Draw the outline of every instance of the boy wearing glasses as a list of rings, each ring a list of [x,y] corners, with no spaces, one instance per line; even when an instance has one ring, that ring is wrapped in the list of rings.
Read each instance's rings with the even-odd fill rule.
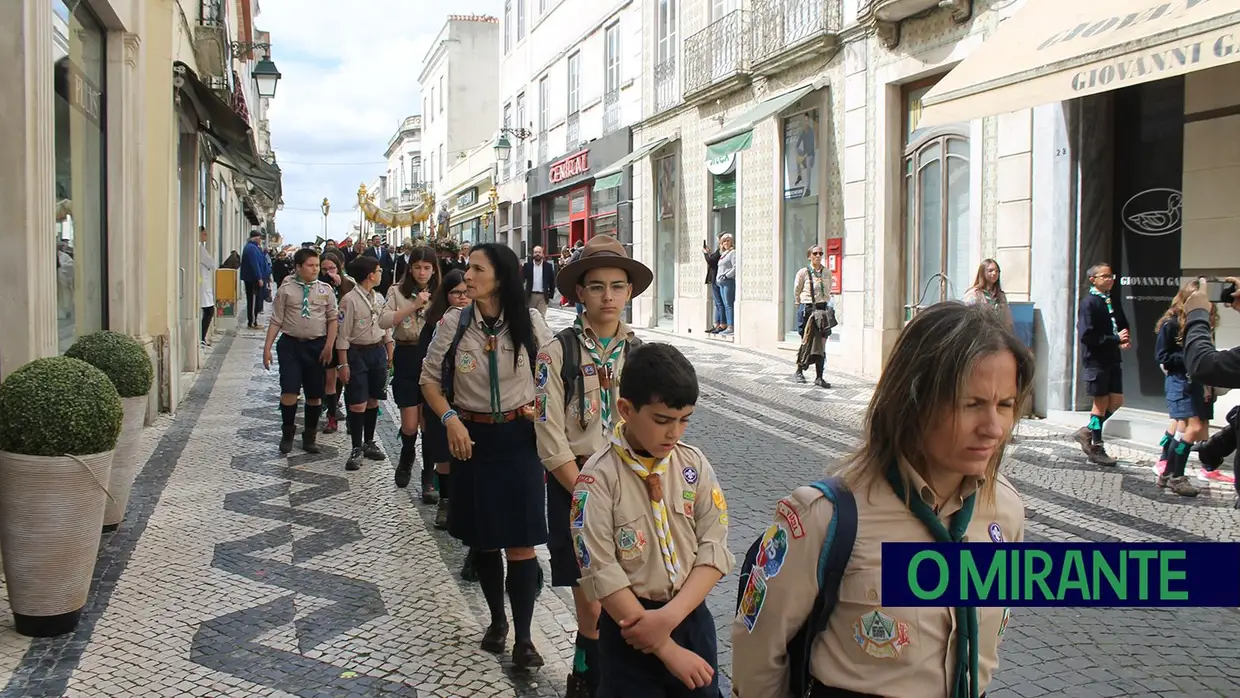
[[[565,698],[594,697],[599,683],[598,646],[599,602],[588,600],[577,583],[581,575],[570,531],[573,508],[572,493],[585,460],[606,447],[618,417],[619,378],[630,349],[641,344],[621,317],[628,301],[648,288],[654,276],[648,267],[630,258],[622,245],[612,236],[596,235],[584,246],[578,259],[562,267],[555,283],[566,301],[584,307],[572,326],[563,330],[538,353],[535,377],[536,432],[539,455],[552,477],[547,478],[548,543],[553,586],[572,587],[578,622],[575,659]]]
[[[1089,288],[1080,301],[1077,324],[1087,393],[1093,399],[1089,423],[1074,435],[1091,464],[1114,467],[1118,460],[1106,452],[1102,437],[1103,424],[1123,405],[1122,351],[1130,347],[1128,322],[1119,304],[1113,301],[1111,292],[1115,282],[1112,267],[1106,263],[1098,263],[1088,270]]]

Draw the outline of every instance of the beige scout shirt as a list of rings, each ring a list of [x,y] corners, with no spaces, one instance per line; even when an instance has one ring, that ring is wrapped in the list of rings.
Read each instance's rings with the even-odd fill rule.
[[[574,386],[574,394],[570,404],[565,404],[565,387],[559,376],[563,362],[562,344],[553,337],[539,352],[536,374],[536,389],[541,399],[540,421],[536,422],[537,441],[539,454],[545,468],[550,472],[580,457],[588,457],[607,446],[609,437],[602,422],[601,387],[594,360],[579,337],[577,347],[584,386],[586,427],[581,426],[581,397]],[[625,359],[622,351],[612,366],[617,378],[612,380],[611,395],[613,417],[619,390],[619,380]],[[622,321],[616,335],[630,341],[635,333]],[[583,315],[586,336],[598,342],[598,336]],[[611,350],[598,348],[599,356],[605,358]]]
[[[383,300],[374,290],[366,291],[361,285],[357,285],[348,293],[344,295],[340,302],[340,327],[338,331],[336,345],[336,350],[347,350],[354,345],[372,345],[386,342],[389,333],[382,328],[378,322],[382,307]]]
[[[663,477],[664,503],[670,514],[670,528],[680,569],[674,584],[665,566],[656,534],[652,508],[646,484],[608,445],[586,462],[574,488],[569,525],[582,574],[579,585],[589,599],[598,601],[629,586],[638,598],[667,603],[678,592],[695,566],[710,566],[727,576],[735,561],[727,546],[728,514],[725,500],[714,473],[704,454],[698,448],[681,443],[672,451],[667,472]]]
[[[465,331],[457,348],[454,378],[454,407],[472,412],[488,413],[492,411],[490,399],[490,364],[485,348],[487,336],[483,329],[481,314],[474,310],[472,326]],[[527,352],[524,347],[513,348],[506,325],[501,318],[500,330],[495,339],[498,355],[500,411],[505,412],[517,409],[533,403],[535,398],[534,379]],[[461,308],[449,308],[436,329],[423,364],[419,385],[434,385],[440,388],[442,363],[459,325],[461,316]],[[533,327],[535,344],[541,346],[551,340],[551,333],[540,313],[532,308],[530,314]],[[516,354],[517,365],[514,370],[514,350]]]
[[[812,291],[811,296],[810,273],[809,267],[803,267],[796,273],[794,288],[794,294],[799,304],[812,304],[829,302],[832,274],[824,265],[821,271],[821,275],[815,274],[813,278]]]
[[[335,294],[330,285],[316,279],[310,283],[310,318],[303,317],[302,310],[304,291],[301,285],[291,280],[281,285],[275,294],[269,322],[280,330],[283,334],[302,339],[314,339],[326,336],[329,322],[335,322],[338,317],[338,309]]]
[[[883,480],[869,492],[857,492],[858,526],[854,549],[840,587],[840,595],[826,631],[816,638],[811,652],[811,673],[826,686],[892,698],[937,698],[950,695],[955,675],[955,614],[952,608],[887,608],[881,602],[881,545],[882,541],[933,542],[933,537]],[[733,696],[739,698],[781,698],[786,695],[787,675],[786,643],[806,620],[817,593],[817,563],[833,509],[829,500],[813,487],[801,487],[778,503],[774,523],[766,534],[776,542],[773,574],[755,572],[761,588],[754,596],[746,593],[733,627]],[[979,498],[964,542],[1022,542],[1025,511],[1019,495],[1002,475],[995,484],[995,503],[986,507]],[[979,607],[979,694],[987,689],[998,663],[998,652],[1009,618],[1009,609]],[[933,506],[936,497],[920,476],[903,464],[911,496],[920,496]],[[942,504],[939,514],[945,526],[964,501],[959,495]],[[981,482],[971,481],[967,487],[976,488]]]
[[[380,314],[378,323],[381,328],[391,329],[393,339],[399,342],[417,342],[424,325],[424,318],[425,308],[405,318],[399,324],[395,320],[396,312],[405,310],[414,304],[414,300],[407,298],[401,294],[397,285],[393,285],[389,290],[386,301]]]

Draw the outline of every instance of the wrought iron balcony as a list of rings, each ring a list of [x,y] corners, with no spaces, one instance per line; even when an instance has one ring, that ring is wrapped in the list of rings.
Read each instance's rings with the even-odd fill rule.
[[[748,78],[750,66],[745,11],[736,10],[713,22],[705,28],[685,40],[684,95],[686,100],[707,98],[733,89]]]
[[[900,42],[900,25],[904,20],[939,7],[950,10],[953,21],[960,24],[968,21],[972,15],[973,0],[859,0],[858,12],[857,16],[859,23],[873,25],[877,30],[877,36],[887,48],[894,48]]]
[[[580,112],[573,112],[568,115],[566,121],[566,139],[565,148],[566,152],[574,149],[581,143],[580,132]]]
[[[750,25],[750,42],[754,72],[768,74],[781,71],[792,65],[835,49],[838,45],[837,36],[841,27],[842,0],[755,0],[752,9]]]
[[[604,94],[603,103],[603,133],[609,133],[619,128],[620,120],[620,110],[619,89],[613,89],[608,91]]]
[[[225,84],[230,53],[224,6],[224,0],[199,0],[198,22],[194,29],[194,50],[200,76],[225,78]]]
[[[681,101],[681,95],[678,86],[676,59],[674,55],[656,64],[653,71],[655,96],[655,113],[661,112],[674,106]]]
[[[547,162],[549,158],[549,132],[545,129],[538,132],[538,164],[542,164]]]

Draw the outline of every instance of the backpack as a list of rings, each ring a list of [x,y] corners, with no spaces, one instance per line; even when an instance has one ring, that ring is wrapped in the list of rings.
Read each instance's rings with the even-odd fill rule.
[[[559,341],[562,351],[562,363],[560,371],[560,377],[564,390],[564,404],[568,405],[576,394],[581,402],[579,412],[580,426],[584,429],[587,424],[585,402],[584,377],[580,369],[580,354],[574,326],[569,326],[556,333],[555,338]],[[642,341],[635,336],[627,340],[622,352],[623,358],[627,360],[630,350],[641,345]]]
[[[465,332],[473,321],[474,307],[472,303],[463,308],[460,315],[459,323],[451,343],[444,356],[441,365],[441,388],[444,396],[451,407],[454,403],[454,383],[457,348]],[[535,352],[526,347],[532,376],[536,370],[535,365]]]
[[[826,629],[832,612],[838,600],[840,584],[854,546],[857,529],[857,509],[854,497],[839,477],[832,477],[810,483],[835,505],[818,560],[818,592],[808,618],[786,645],[789,671],[788,695],[798,698],[808,695],[812,685],[810,659],[814,639]],[[741,602],[761,548],[762,540],[761,535],[748,549],[740,570],[735,610],[739,615]]]

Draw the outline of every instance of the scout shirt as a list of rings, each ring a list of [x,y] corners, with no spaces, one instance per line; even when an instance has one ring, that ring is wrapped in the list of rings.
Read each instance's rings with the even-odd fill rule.
[[[538,397],[536,430],[539,455],[545,468],[550,472],[580,457],[589,457],[608,445],[610,425],[602,424],[601,388],[597,365],[584,344],[580,335],[576,335],[580,369],[584,383],[585,405],[587,416],[585,429],[580,425],[581,402],[574,377],[574,394],[569,404],[565,404],[565,386],[559,376],[563,362],[562,343],[553,337],[539,352],[535,380]],[[611,390],[612,421],[619,421],[615,406],[618,399],[619,381],[624,362],[623,350],[613,364],[614,374]],[[605,359],[611,348],[603,349],[597,335],[583,314],[585,336],[596,343],[598,354]],[[631,341],[635,333],[622,321],[613,342],[621,340]]]
[[[839,599],[825,632],[815,638],[811,652],[811,674],[826,686],[893,698],[950,696],[955,678],[954,608],[887,608],[881,602],[881,545],[883,541],[933,542],[933,536],[882,478],[869,490],[856,492],[858,523],[855,545],[840,586]],[[774,698],[786,695],[787,673],[786,643],[807,619],[818,590],[817,564],[834,507],[816,488],[802,486],[777,504],[774,522],[765,532],[763,546],[733,625],[733,696],[737,698]],[[980,496],[964,538],[965,542],[1022,542],[1025,510],[1017,491],[1000,475],[995,484],[995,502],[987,506]],[[978,607],[979,694],[985,691],[998,664],[998,651],[1011,613],[1006,608]],[[939,517],[946,526],[967,495],[983,485],[981,479],[969,479],[961,493],[940,504]],[[900,463],[911,494],[934,506],[935,494],[908,464]]]
[[[344,351],[355,345],[372,345],[385,343],[389,334],[379,324],[383,301],[377,292],[365,290],[361,285],[357,285],[340,300],[340,327],[337,334],[336,349]]]
[[[303,340],[315,339],[326,336],[329,322],[335,321],[339,315],[336,297],[330,285],[317,280],[310,282],[308,297],[298,279],[287,281],[281,285],[275,293],[269,322],[284,334]],[[310,317],[304,317],[305,301],[308,301]]]
[[[483,327],[483,318],[475,305],[472,324],[464,333],[457,347],[454,380],[454,407],[471,412],[485,413],[510,411],[532,404],[535,399],[534,380],[526,347],[514,348],[501,313],[498,335],[494,336],[497,357],[500,405],[491,406],[491,386],[490,363],[486,348],[487,335]],[[449,308],[436,329],[426,356],[419,381],[420,385],[435,385],[442,390],[441,381],[442,362],[456,334],[461,318],[462,308]],[[535,344],[541,346],[551,340],[551,332],[538,310],[529,309]],[[516,354],[517,365],[514,370],[514,350]]]
[[[610,444],[586,462],[575,486],[570,513],[570,529],[581,572],[579,586],[589,599],[598,601],[627,587],[640,599],[667,603],[677,594],[695,566],[711,566],[726,576],[735,562],[727,546],[728,517],[726,501],[706,456],[697,448],[680,442],[673,449],[666,474],[662,476],[663,500],[671,518],[669,524],[680,570],[673,582],[665,564],[656,535],[653,508],[645,482],[623,462]]]
[[[394,285],[389,290],[378,320],[379,326],[385,329],[391,329],[392,336],[395,341],[403,343],[417,343],[424,323],[426,307],[407,317],[398,324],[394,319],[397,312],[408,308],[413,305],[414,300],[406,297],[399,291],[399,287]]]

